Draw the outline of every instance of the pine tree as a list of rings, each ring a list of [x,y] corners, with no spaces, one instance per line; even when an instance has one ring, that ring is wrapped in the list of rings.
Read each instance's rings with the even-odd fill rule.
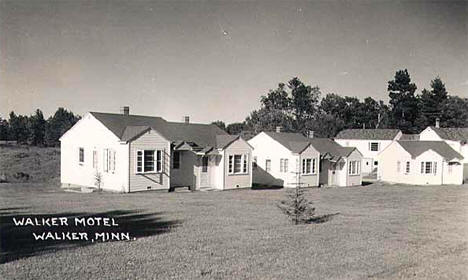
[[[312,207],[312,203],[305,197],[304,189],[298,185],[294,190],[288,190],[286,195],[286,199],[282,201],[277,205],[285,215],[286,215],[292,220],[295,225],[309,222],[313,218],[315,214],[315,208]]]

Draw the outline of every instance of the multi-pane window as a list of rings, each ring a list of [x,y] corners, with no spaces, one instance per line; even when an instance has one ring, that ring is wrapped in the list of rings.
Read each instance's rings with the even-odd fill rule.
[[[247,174],[248,172],[248,155],[246,154],[237,154],[233,155],[229,155],[228,172],[230,174]]]
[[[103,152],[103,168],[104,172],[114,172],[115,170],[115,156],[116,152],[114,150],[110,149],[104,149]]]
[[[370,142],[369,145],[369,150],[372,151],[379,151],[379,143],[377,142]]]
[[[348,167],[348,174],[351,175],[359,175],[361,171],[361,161],[350,161]]]
[[[269,159],[267,159],[265,163],[265,170],[266,172],[270,172],[271,170],[271,160]]]
[[[302,174],[315,174],[316,172],[316,158],[310,159],[312,158],[306,158],[302,159]]]
[[[79,150],[79,163],[82,164],[84,163],[84,148],[80,147]]]
[[[406,163],[406,173],[410,173],[410,163],[408,160]]]
[[[288,159],[280,159],[280,172],[284,173],[287,172],[288,172]]]
[[[424,174],[437,174],[437,162],[421,162],[421,173]]]
[[[142,173],[161,172],[162,170],[162,151],[160,150],[139,150],[137,151],[136,162],[136,172],[138,173]]]
[[[173,163],[173,169],[179,169],[180,167],[180,152],[178,151],[174,151],[173,154],[173,160],[172,165]]]

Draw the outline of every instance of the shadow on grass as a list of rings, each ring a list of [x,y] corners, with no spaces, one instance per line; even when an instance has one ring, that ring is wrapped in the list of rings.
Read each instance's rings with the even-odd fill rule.
[[[5,208],[0,210],[0,263],[4,263],[19,259],[52,252],[65,249],[81,247],[92,245],[104,241],[126,241],[138,238],[151,236],[168,232],[174,227],[179,225],[180,221],[166,221],[161,218],[161,213],[144,213],[133,210],[117,210],[91,214],[87,213],[29,214],[25,211],[10,211],[12,210],[20,210],[16,208]],[[116,226],[104,226],[103,224],[91,226],[85,226],[81,224],[76,225],[75,218],[83,218],[88,219],[96,217],[114,219]],[[21,226],[15,224],[14,218],[17,221],[25,221],[29,217],[33,223],[42,221],[42,219],[49,219],[49,224],[52,224],[52,218],[66,218],[67,225],[49,226],[35,226],[30,224]],[[79,240],[72,240],[71,233],[81,233]],[[50,236],[44,240],[37,240],[33,234],[44,236]],[[60,220],[56,219],[58,225]]]
[[[335,216],[341,214],[339,213],[335,213],[331,214],[327,214],[314,217],[310,219],[307,223],[310,224],[319,224],[327,222],[331,220]]]
[[[375,183],[376,182],[370,181],[364,181],[363,179],[362,184],[362,186],[367,186]]]
[[[251,188],[253,190],[271,190],[282,189],[283,187],[284,186],[280,186],[276,185],[277,186],[267,185],[253,184]]]

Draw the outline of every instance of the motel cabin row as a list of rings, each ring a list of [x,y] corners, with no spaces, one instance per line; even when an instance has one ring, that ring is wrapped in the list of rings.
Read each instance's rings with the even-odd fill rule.
[[[193,190],[214,189],[222,190],[251,187],[253,183],[289,187],[302,186],[309,187],[323,185],[334,185],[338,186],[361,185],[361,154],[354,148],[345,148],[329,139],[313,139],[295,133],[263,132],[247,142],[242,137],[230,135],[214,125],[189,123],[188,117],[184,122],[169,122],[159,117],[131,115],[127,107],[122,114],[89,112],[61,137],[61,182],[63,187],[86,187],[121,192],[131,192],[149,190],[169,190],[179,187],[188,187]]]
[[[461,184],[466,160],[456,149],[466,152],[466,141],[456,141],[455,132],[442,135],[441,128],[429,128],[418,136],[427,141],[411,141],[413,136],[405,136],[398,130],[373,129],[361,130],[345,130],[339,133],[335,140],[303,136],[297,133],[273,132],[261,132],[248,141],[239,136],[230,135],[214,125],[190,123],[188,117],[182,122],[169,122],[159,117],[131,115],[127,106],[122,114],[89,112],[61,137],[61,182],[63,187],[86,187],[121,192],[130,192],[150,190],[172,190],[177,187],[188,187],[193,190],[214,189],[223,190],[250,187],[254,184],[290,187],[303,186],[349,186],[362,185],[362,175],[374,174],[383,181],[419,184]],[[441,139],[425,139],[435,135]],[[443,137],[452,137],[448,144]]]

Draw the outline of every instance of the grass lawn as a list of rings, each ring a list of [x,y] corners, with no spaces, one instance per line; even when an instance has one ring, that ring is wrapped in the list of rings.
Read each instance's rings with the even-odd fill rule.
[[[16,215],[41,215],[68,216],[85,213],[114,217],[132,233],[138,237],[136,241],[96,243],[85,243],[41,245],[26,250],[29,255],[22,255],[21,249],[2,244],[2,254],[9,253],[12,258],[0,266],[1,278],[62,279],[90,278],[95,279],[139,279],[143,278],[202,279],[378,279],[466,279],[468,275],[468,187],[429,187],[375,186],[307,190],[307,196],[314,201],[319,214],[340,213],[326,223],[295,226],[291,225],[274,205],[284,197],[284,190],[242,190],[219,192],[182,192],[170,193],[154,192],[127,194],[94,193],[90,194],[69,193],[45,184],[4,184],[0,187],[2,226],[2,241],[23,238],[19,232],[5,238],[7,220]],[[34,245],[26,240],[23,247]],[[19,229],[10,227],[10,234]],[[22,258],[15,259],[15,253]]]
[[[0,184],[0,255],[3,262],[0,266],[0,279],[263,279],[468,279],[468,186],[421,187],[368,185],[364,187],[313,189],[306,190],[307,197],[313,201],[320,215],[340,213],[325,223],[293,226],[274,204],[284,197],[285,190],[241,190],[218,192],[151,192],[127,194],[95,193],[86,194],[66,192],[58,188],[56,178],[49,182],[29,182]],[[122,230],[130,232],[135,241],[108,242],[33,242],[32,227],[20,228],[12,226],[12,218],[21,216],[38,217],[70,217],[84,215],[114,217]]]

